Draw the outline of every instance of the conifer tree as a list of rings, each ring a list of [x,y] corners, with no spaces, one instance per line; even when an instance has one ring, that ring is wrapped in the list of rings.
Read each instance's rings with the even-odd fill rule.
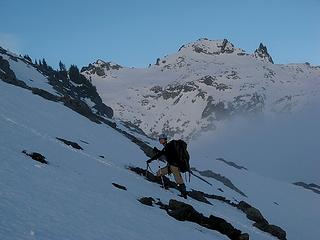
[[[44,58],[43,57],[42,64],[44,68],[47,68],[48,66]]]
[[[66,67],[65,66],[61,61],[60,59],[59,63],[59,67],[60,71],[64,72],[65,70],[66,72]]]
[[[80,72],[79,74],[79,70],[77,66],[75,65],[71,65],[69,69],[69,76],[70,80],[76,83],[78,83]]]
[[[24,55],[24,59],[25,59],[32,63],[32,60],[29,55]]]

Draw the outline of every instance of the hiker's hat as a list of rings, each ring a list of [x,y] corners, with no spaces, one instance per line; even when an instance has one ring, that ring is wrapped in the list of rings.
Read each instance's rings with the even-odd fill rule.
[[[165,134],[160,134],[159,137],[159,141],[162,139],[167,140],[167,135]]]

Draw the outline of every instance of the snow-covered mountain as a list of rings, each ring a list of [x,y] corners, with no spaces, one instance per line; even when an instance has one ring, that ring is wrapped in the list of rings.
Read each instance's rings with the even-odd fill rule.
[[[104,102],[109,104],[114,110],[115,117],[134,124],[150,136],[156,136],[162,132],[166,132],[169,136],[189,139],[204,131],[216,129],[222,120],[228,119],[234,116],[256,113],[269,114],[299,111],[320,95],[320,67],[314,67],[307,63],[301,64],[274,64],[265,46],[261,44],[255,52],[250,54],[236,47],[226,39],[214,41],[206,39],[201,39],[195,42],[184,45],[176,53],[157,59],[156,63],[145,69],[127,68],[113,63],[100,60],[82,69],[82,73],[89,78],[96,87]]]
[[[102,96],[104,103],[99,98],[91,84],[80,76],[76,77],[63,70],[55,71],[48,66],[36,64],[3,49],[0,49],[0,189],[0,239],[10,240],[25,239],[171,239],[253,239],[259,240],[270,239],[317,239],[320,233],[318,226],[320,213],[318,206],[320,201],[318,192],[320,188],[318,182],[307,184],[299,183],[295,185],[290,182],[264,175],[233,155],[227,156],[225,151],[212,151],[211,141],[205,141],[206,133],[211,140],[211,131],[206,132],[201,138],[188,142],[194,172],[213,185],[213,187],[194,177],[186,184],[189,195],[187,201],[179,196],[174,184],[170,183],[169,191],[161,188],[149,171],[147,178],[136,173],[145,173],[145,161],[150,153],[150,149],[158,143],[145,135],[131,124],[120,121],[112,116],[118,112],[104,98],[107,94]],[[131,73],[117,64],[96,62],[105,66],[98,71],[96,65],[89,66],[86,71],[97,71],[92,76],[107,74],[113,74],[118,71],[137,77],[136,88],[124,88],[119,92],[111,92],[125,85],[126,81],[115,75],[111,78],[105,77],[110,85],[109,94],[120,99],[135,89],[150,92],[145,86],[147,77],[138,82],[138,74],[149,75],[151,83],[156,82],[152,74],[157,73],[172,76],[172,71],[163,67],[163,62],[159,59],[159,66],[151,66],[150,70],[136,69]],[[227,42],[224,47],[217,45],[202,50],[211,56],[215,56],[219,50],[226,54],[242,55],[244,51],[234,48]],[[224,144],[230,139],[221,128],[217,128],[217,133],[224,136]],[[181,90],[187,100],[195,93]],[[161,82],[159,77],[158,81],[166,86],[171,84],[167,78]],[[167,93],[161,90],[158,105]],[[277,159],[269,158],[269,164],[276,164]],[[155,161],[151,166],[154,172],[158,167]],[[264,65],[268,57],[261,60]],[[317,71],[312,66],[310,72]],[[180,72],[179,68],[174,68],[176,72]],[[129,110],[134,114],[136,109]]]

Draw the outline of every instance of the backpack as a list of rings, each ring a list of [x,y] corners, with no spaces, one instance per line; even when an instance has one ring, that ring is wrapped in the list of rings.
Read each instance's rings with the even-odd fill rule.
[[[181,140],[174,140],[173,139],[174,143],[178,158],[177,161],[180,172],[184,173],[188,171],[189,173],[190,169],[190,163],[189,165],[190,156],[187,150],[187,143],[184,141],[180,139]]]

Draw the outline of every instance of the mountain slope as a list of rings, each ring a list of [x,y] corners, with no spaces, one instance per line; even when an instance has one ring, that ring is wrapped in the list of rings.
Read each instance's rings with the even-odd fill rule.
[[[32,94],[28,90],[10,85],[0,81],[1,101],[0,114],[1,134],[1,172],[0,176],[1,192],[0,208],[1,216],[0,233],[1,239],[66,239],[129,239],[142,239],[149,235],[152,239],[175,238],[176,234],[182,237],[191,237],[195,239],[228,239],[219,233],[204,228],[192,223],[182,223],[172,219],[162,210],[141,205],[137,200],[140,196],[152,196],[166,203],[169,199],[176,198],[181,201],[176,192],[169,192],[149,183],[143,178],[131,173],[125,166],[130,165],[144,167],[146,157],[142,151],[129,140],[109,126],[104,124],[97,124],[61,105]],[[237,227],[260,239],[274,239],[269,235],[252,227],[250,222],[240,211],[222,204],[215,212],[225,217],[223,211],[228,210],[229,220]],[[40,164],[22,153],[23,149],[29,152],[38,152],[47,158],[48,165]],[[186,201],[208,215],[212,212],[212,207],[190,199]],[[79,144],[83,150],[73,148],[59,141],[56,137],[65,139]],[[128,191],[123,191],[112,186],[113,182],[127,186]],[[194,181],[193,187],[197,187],[200,182]]]
[[[60,71],[54,70],[46,64],[45,60],[43,58],[43,63],[35,64],[29,59],[23,58],[3,49],[0,46],[0,65],[1,69],[0,74],[1,79],[6,82],[29,90],[38,95],[46,99],[57,102],[61,102],[68,107],[76,111],[89,118],[90,120],[98,122],[99,120],[99,116],[109,118],[113,116],[113,110],[109,107],[102,103],[102,101],[95,88],[86,78],[79,74],[79,71],[76,66],[71,66],[68,72],[64,67]]]
[[[243,50],[235,47],[225,39],[216,41],[202,39],[182,46],[177,53],[169,55],[157,60],[156,64],[146,69],[125,68],[113,63],[106,63],[100,60],[82,69],[82,73],[89,78],[96,87],[104,102],[109,104],[114,110],[115,117],[134,124],[150,136],[156,136],[163,131],[173,137],[181,137],[189,139],[204,131],[215,129],[221,120],[228,119],[236,115],[260,113],[268,114],[298,111],[319,95],[320,73],[320,67],[314,67],[307,64],[274,64],[265,46],[261,44],[253,54],[248,54]]]
[[[320,232],[317,226],[319,220],[319,195],[314,192],[295,185],[258,174],[249,167],[237,162],[232,164],[233,157],[214,161],[219,157],[225,157],[214,151],[209,141],[205,146],[202,138],[191,141],[189,146],[194,172],[214,185],[211,186],[194,177],[187,184],[189,195],[187,201],[177,196],[178,192],[174,187],[166,190],[129,170],[128,166],[139,167],[144,172],[148,149],[159,144],[142,134],[137,129],[105,117],[91,110],[92,118],[58,100],[52,100],[49,93],[58,97],[61,93],[56,91],[48,81],[47,76],[41,73],[32,87],[16,81],[19,80],[27,84],[30,74],[27,69],[34,69],[30,63],[18,61],[24,70],[17,74],[12,60],[2,61],[6,68],[1,65],[0,98],[0,147],[1,151],[0,162],[0,239],[143,239],[147,238],[162,239],[190,238],[195,239],[230,239],[225,235],[189,221],[176,221],[170,214],[156,204],[149,206],[142,205],[138,200],[142,197],[151,197],[165,205],[169,205],[171,199],[188,204],[205,217],[214,216],[222,218],[243,233],[248,233],[251,239],[277,239],[272,235],[260,229],[275,224],[285,231],[288,239],[316,239]],[[42,164],[30,158],[35,151],[45,157],[49,164]],[[245,206],[244,201],[255,208],[250,208],[251,215],[241,210],[240,206]],[[259,226],[253,219],[266,219],[270,225]],[[16,84],[8,83],[10,79],[10,69],[14,74]],[[126,187],[127,191],[116,188],[113,182]],[[158,167],[155,161],[151,166],[154,172]],[[75,96],[79,92],[69,92],[70,96]],[[272,231],[279,228],[273,225]],[[82,99],[80,94],[76,100]]]
[[[143,196],[151,196],[165,202],[171,199],[181,200],[177,195],[178,191],[166,191],[127,170],[127,165],[144,167],[145,154],[130,141],[106,125],[97,124],[59,104],[47,101],[25,90],[8,85],[0,81],[1,99],[1,137],[1,172],[0,177],[1,191],[0,210],[2,218],[0,226],[0,235],[2,239],[32,239],[36,238],[47,239],[65,238],[76,239],[129,239],[139,239],[149,237],[153,239],[174,239],[178,236],[196,239],[228,239],[215,231],[208,230],[193,223],[180,222],[172,219],[162,210],[142,205],[136,200]],[[250,172],[229,167],[223,163],[196,162],[197,156],[193,155],[193,166],[197,169],[213,169],[227,177],[249,197],[244,197],[213,178],[206,177],[215,187],[207,185],[195,178],[188,184],[188,189],[195,189],[224,196],[228,199],[244,200],[259,208],[270,222],[281,226],[287,231],[288,239],[315,239],[319,214],[315,208],[319,203],[319,198],[313,192],[306,192],[298,187],[259,176]],[[252,226],[252,221],[248,220],[242,212],[218,200],[209,200],[213,206],[189,199],[185,202],[193,205],[196,209],[206,215],[212,214],[223,218],[242,231],[249,233],[250,239],[275,239],[270,235],[265,233]],[[50,164],[43,165],[22,154],[23,150],[40,152]],[[77,150],[58,141],[56,137],[62,138],[78,143],[84,150]],[[113,182],[126,186],[128,190],[123,191],[111,186]],[[298,215],[300,220],[296,221]]]

